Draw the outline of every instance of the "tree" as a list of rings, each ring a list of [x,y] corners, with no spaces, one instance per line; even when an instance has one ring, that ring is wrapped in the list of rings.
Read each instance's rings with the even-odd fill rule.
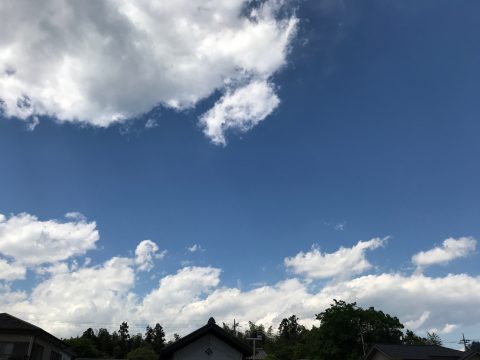
[[[145,343],[148,344],[153,345],[154,333],[153,328],[152,328],[148,325],[147,324],[145,335]]]
[[[154,351],[158,354],[159,354],[161,350],[165,345],[165,334],[162,326],[158,323],[157,323],[153,329],[153,337],[152,346]]]
[[[127,355],[127,359],[130,360],[157,360],[158,356],[150,345],[145,345],[147,346],[140,347],[134,350],[130,351]]]
[[[480,342],[478,341],[473,341],[468,347],[467,349],[470,351],[475,351],[480,352]]]
[[[89,339],[94,341],[96,338],[94,330],[92,328],[88,328],[82,335],[82,339],[83,338]]]
[[[82,337],[78,338],[73,338],[65,340],[65,343],[76,353],[78,357],[93,358],[97,358],[102,356],[102,354],[95,346],[94,342],[90,339]]]
[[[139,333],[137,334],[132,336],[130,340],[130,350],[134,350],[136,349],[144,346],[144,340],[142,336],[143,335]]]
[[[303,326],[298,323],[298,317],[295,315],[293,315],[288,318],[284,318],[281,322],[278,328],[280,340],[290,341],[294,341],[298,339],[301,334],[305,329]]]
[[[97,349],[106,354],[113,355],[113,349],[112,338],[107,329],[101,327],[98,331],[96,339],[96,345]]]
[[[309,350],[313,353],[309,357],[327,358],[333,360],[362,359],[367,350],[375,343],[401,343],[403,326],[397,318],[376,310],[372,307],[365,309],[357,306],[356,303],[347,303],[344,301],[338,301],[334,299],[334,303],[327,309],[316,316],[320,323],[320,327],[312,329],[312,343],[316,344]]]
[[[278,328],[278,336],[275,344],[268,343],[267,348],[280,360],[286,360],[304,358],[305,356],[305,340],[306,330],[303,326],[299,324],[297,315],[293,315],[282,320]]]
[[[419,336],[417,335],[412,331],[407,329],[405,334],[403,337],[402,343],[406,345],[426,345],[427,343],[427,339]]]
[[[442,341],[439,335],[434,332],[431,333],[427,332],[426,344],[431,345],[436,345],[440,346],[442,345]]]
[[[114,347],[114,354],[117,358],[118,355],[121,358],[125,358],[126,354],[128,353],[130,349],[128,347],[128,342],[130,338],[129,331],[129,327],[127,323],[128,322],[122,322],[119,328],[119,333],[118,331],[119,338],[118,345]]]

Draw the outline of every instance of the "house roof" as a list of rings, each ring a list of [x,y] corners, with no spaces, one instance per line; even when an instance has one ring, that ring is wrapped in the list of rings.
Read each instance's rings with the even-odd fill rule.
[[[392,358],[398,359],[425,360],[429,360],[433,358],[451,357],[462,358],[465,354],[464,352],[441,346],[433,345],[404,345],[382,344],[376,344],[370,350],[365,359],[367,360],[371,359],[376,352],[380,352]]]
[[[160,358],[166,357],[173,353],[190,344],[194,342],[200,338],[208,334],[212,334],[240,352],[245,356],[251,355],[252,351],[250,347],[217,325],[216,324],[214,319],[210,318],[207,324],[193,332],[169,345],[162,349],[160,354]]]
[[[472,359],[472,360],[476,359],[480,359],[480,351],[472,351],[467,353],[460,359],[463,360],[468,360]]]
[[[0,333],[9,333],[31,335],[42,337],[55,344],[63,350],[67,352],[72,354],[72,351],[68,349],[68,345],[61,340],[39,327],[6,313],[0,313]]]

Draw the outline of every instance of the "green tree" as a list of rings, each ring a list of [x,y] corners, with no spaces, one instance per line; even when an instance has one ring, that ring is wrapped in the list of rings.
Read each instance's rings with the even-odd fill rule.
[[[427,339],[420,336],[419,336],[412,331],[407,329],[405,334],[403,337],[402,343],[406,345],[423,345],[427,344]]]
[[[434,332],[431,333],[427,332],[426,343],[426,344],[431,345],[436,345],[440,346],[442,345],[442,341],[439,335]]]
[[[145,343],[148,344],[153,345],[154,333],[153,328],[148,325],[147,324],[145,335]]]
[[[129,351],[130,350],[128,346],[130,337],[129,332],[129,327],[127,322],[122,322],[119,328],[119,338],[118,347],[120,348],[120,352],[119,353],[117,349],[117,355],[120,355],[120,358],[124,359],[126,355]]]
[[[312,336],[311,338],[313,345],[310,350],[311,352],[310,357],[324,358],[333,360],[362,359],[366,351],[375,343],[401,343],[403,326],[397,318],[376,310],[372,307],[365,309],[357,306],[356,303],[347,303],[343,301],[334,300],[330,307],[316,316],[320,323],[320,327],[312,329]]]
[[[305,357],[305,337],[307,333],[306,329],[298,323],[298,318],[295,314],[288,318],[284,318],[281,322],[278,328],[278,336],[273,343],[267,345],[269,351],[273,353],[274,356],[280,360],[284,360],[297,359]]]
[[[156,360],[158,359],[158,355],[156,353],[150,345],[146,345],[138,348],[131,351],[127,354],[127,359],[130,360]]]
[[[131,351],[144,346],[145,344],[142,334],[138,333],[138,334],[132,336],[130,340],[130,347],[129,345],[130,351]]]
[[[90,339],[82,337],[77,338],[73,338],[65,340],[65,343],[76,353],[78,357],[93,358],[97,358],[102,356],[102,354],[96,347],[93,341]]]
[[[101,327],[98,331],[96,339],[96,345],[97,349],[106,354],[113,356],[113,347],[112,338],[107,329]]]
[[[83,332],[82,337],[83,338],[90,339],[94,341],[95,341],[96,337],[94,330],[92,328],[88,328],[87,330]]]
[[[281,322],[278,329],[279,333],[279,339],[286,341],[293,341],[297,340],[305,329],[303,326],[298,323],[298,317],[295,315],[293,315],[288,318],[284,318]]]
[[[165,334],[162,326],[158,323],[157,323],[153,329],[153,337],[152,346],[154,351],[158,354],[159,354],[161,350],[165,345]]]

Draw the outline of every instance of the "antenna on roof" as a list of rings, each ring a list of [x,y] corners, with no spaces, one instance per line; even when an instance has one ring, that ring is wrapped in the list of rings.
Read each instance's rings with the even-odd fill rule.
[[[459,342],[459,344],[463,344],[464,345],[464,349],[466,352],[469,344],[470,344],[471,340],[469,339],[465,339],[464,333],[462,333],[462,338]]]

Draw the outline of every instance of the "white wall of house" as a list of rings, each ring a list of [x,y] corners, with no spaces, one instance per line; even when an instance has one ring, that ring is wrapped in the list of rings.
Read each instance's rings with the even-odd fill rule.
[[[242,353],[238,351],[215,336],[211,334],[207,334],[194,342],[175,352],[173,359],[176,360],[242,360]],[[212,350],[211,351],[210,356],[208,349]]]

